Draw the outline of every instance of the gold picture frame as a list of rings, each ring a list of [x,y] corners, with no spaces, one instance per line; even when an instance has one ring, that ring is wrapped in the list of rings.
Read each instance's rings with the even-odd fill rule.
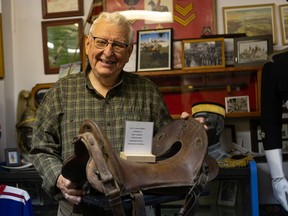
[[[269,35],[273,35],[273,44],[277,44],[277,33],[276,29],[275,8],[275,4],[261,4],[259,5],[248,5],[244,6],[224,7],[222,8],[224,29],[225,34],[245,33],[249,36]]]
[[[284,5],[279,5],[280,24],[281,24],[282,41],[283,45],[287,45],[288,43],[288,5],[286,4]]]
[[[46,0],[42,0],[42,15],[43,19],[56,18],[64,17],[77,16],[83,16],[84,12],[83,0],[52,0],[54,1]]]

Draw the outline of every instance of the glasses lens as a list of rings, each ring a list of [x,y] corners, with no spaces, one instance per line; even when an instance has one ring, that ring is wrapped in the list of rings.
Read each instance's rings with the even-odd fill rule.
[[[95,46],[100,49],[104,49],[108,44],[108,41],[107,41],[103,39],[95,38],[94,43],[95,41]]]
[[[125,51],[128,46],[127,44],[117,41],[112,42],[114,43],[110,43],[112,44],[112,48],[114,52],[120,53]],[[95,37],[91,36],[94,38],[94,43],[96,48],[100,49],[104,49],[108,46],[109,42],[107,40],[100,38]]]

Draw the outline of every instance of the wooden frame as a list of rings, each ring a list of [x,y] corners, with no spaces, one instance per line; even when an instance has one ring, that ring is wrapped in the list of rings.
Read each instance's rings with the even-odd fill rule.
[[[31,92],[32,101],[33,99],[36,108],[38,108],[38,107],[40,104],[44,96],[51,87],[54,84],[52,83],[44,83],[40,84],[36,84],[32,89]]]
[[[43,19],[56,18],[62,17],[79,16],[83,16],[84,12],[83,0],[52,0],[54,1],[46,0],[42,0],[42,15]]]
[[[20,155],[20,151],[16,148],[6,148],[5,151],[5,156],[6,166],[13,167],[22,165],[21,164]]]
[[[157,0],[142,0],[134,1],[112,0],[106,0],[105,3],[104,9],[109,12],[116,11],[128,11],[131,13],[132,10],[142,10],[135,13],[137,15],[130,19],[134,30],[136,32],[139,30],[147,29],[168,28],[173,28],[173,38],[178,39],[199,38],[203,34],[217,34],[217,29],[216,0],[195,1],[191,2],[191,0],[161,0],[161,6],[168,8],[168,12],[172,12],[172,21],[166,22],[159,22],[159,15],[156,22],[146,21],[144,18],[151,18],[152,16],[147,15],[143,18],[144,12],[148,11],[152,11],[151,4],[152,2],[157,3]],[[134,42],[136,42],[137,38],[135,33]],[[157,10],[153,12],[160,13]],[[136,16],[142,16],[137,19]]]
[[[286,3],[285,5],[281,5],[279,6],[280,22],[281,26],[282,40],[283,45],[287,45],[288,43],[288,6]]]
[[[137,71],[147,71],[166,70],[170,70],[172,67],[172,36],[173,36],[171,27],[166,29],[143,30],[137,31],[137,52],[136,59],[137,57],[136,65]]]
[[[59,69],[61,65],[73,62],[82,61],[82,57],[83,35],[83,19],[65,19],[67,20],[45,21],[42,22],[42,34],[43,50],[44,60],[45,74],[55,74],[59,73]]]
[[[246,112],[250,112],[249,100],[249,96],[235,96],[233,97],[225,97],[225,107],[226,113],[237,113]]]
[[[224,33],[228,34],[239,33],[245,33],[249,36],[268,35],[273,35],[273,43],[277,45],[277,36],[275,14],[275,4],[264,4],[260,5],[253,5],[230,7],[223,7],[223,15],[224,29]]]
[[[237,180],[222,180],[220,183],[219,193],[218,200],[218,204],[221,205],[230,206],[234,206],[236,201],[237,195],[237,184],[238,184]]]
[[[266,61],[268,60],[269,55],[273,52],[273,48],[272,35],[264,35],[260,36],[243,37],[235,38],[234,41],[234,64],[235,66],[246,65],[261,65]]]
[[[182,43],[182,69],[208,68],[225,67],[225,57],[224,38],[208,38],[206,39],[199,39],[183,40]]]
[[[4,59],[3,44],[2,26],[2,14],[0,14],[0,79],[4,78],[5,72],[4,63]]]

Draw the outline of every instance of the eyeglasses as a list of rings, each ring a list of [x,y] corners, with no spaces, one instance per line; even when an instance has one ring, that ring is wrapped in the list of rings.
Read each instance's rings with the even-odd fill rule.
[[[125,51],[127,49],[128,45],[129,44],[127,44],[117,41],[112,42],[112,43],[105,39],[99,37],[95,37],[91,34],[90,34],[91,36],[94,40],[94,44],[96,48],[100,49],[104,49],[109,45],[107,44],[111,44],[112,46],[113,51],[117,53],[121,53]]]

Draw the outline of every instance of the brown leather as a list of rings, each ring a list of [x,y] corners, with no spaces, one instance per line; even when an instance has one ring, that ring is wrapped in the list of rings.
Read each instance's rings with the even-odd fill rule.
[[[202,186],[217,176],[218,168],[216,161],[207,155],[207,135],[203,125],[192,119],[186,120],[183,119],[179,120],[175,120],[165,126],[154,136],[152,152],[156,157],[156,163],[144,163],[127,161],[119,157],[115,152],[106,135],[95,122],[88,120],[83,123],[78,134],[73,141],[75,148],[75,155],[68,160],[64,165],[62,171],[62,175],[70,180],[79,182],[86,178],[92,186],[94,188],[103,193],[113,202],[109,204],[117,208],[121,203],[119,196],[126,195],[140,190],[145,191],[151,191],[162,194],[171,193],[171,189],[177,193],[188,193],[187,188],[197,185]],[[86,165],[86,173],[84,168]]]

